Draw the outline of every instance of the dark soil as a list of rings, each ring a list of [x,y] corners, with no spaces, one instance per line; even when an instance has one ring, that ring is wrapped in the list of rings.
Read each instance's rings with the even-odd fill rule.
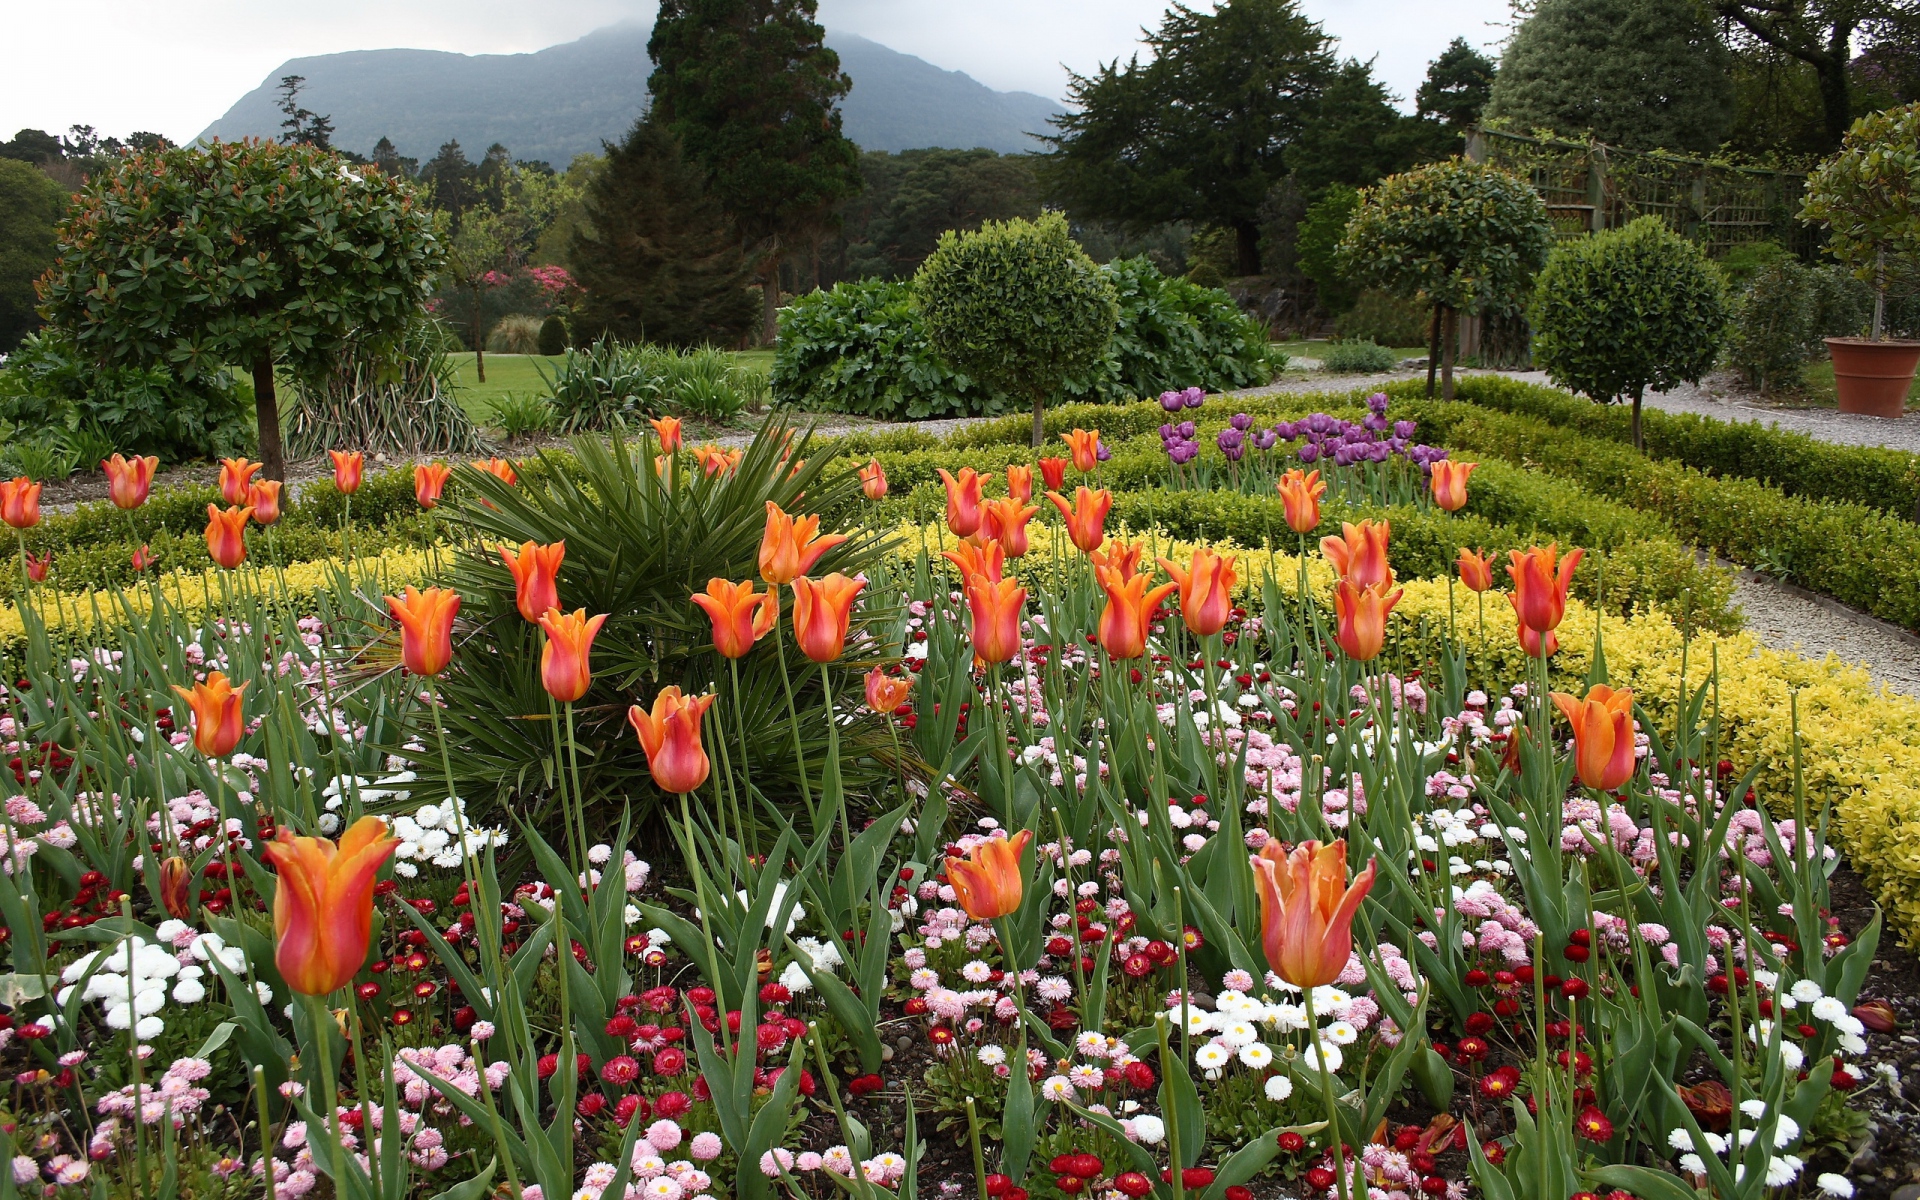
[[[1855,1183],[1858,1200],[1885,1200],[1920,1182],[1920,1036],[1911,1031],[1920,1027],[1920,959],[1891,932],[1884,931],[1859,998],[1886,1000],[1900,1015],[1903,1029],[1891,1034],[1867,1033],[1868,1054],[1853,1066],[1863,1077],[1854,1105],[1870,1117],[1869,1133],[1846,1166],[1824,1162],[1809,1165],[1809,1170],[1840,1170]],[[1859,935],[1877,909],[1860,876],[1843,864],[1831,879],[1831,909],[1849,935]],[[1886,1066],[1898,1073],[1891,1078],[1883,1073]]]

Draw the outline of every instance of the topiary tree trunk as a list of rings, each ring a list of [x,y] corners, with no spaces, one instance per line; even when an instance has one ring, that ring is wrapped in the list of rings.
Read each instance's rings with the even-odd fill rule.
[[[251,370],[254,389],[259,448],[265,478],[280,480],[285,478],[285,456],[275,386],[274,362],[271,353],[263,351],[254,358]]]

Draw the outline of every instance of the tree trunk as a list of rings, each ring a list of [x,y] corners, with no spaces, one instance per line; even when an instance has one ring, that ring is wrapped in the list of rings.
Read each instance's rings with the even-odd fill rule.
[[[473,293],[474,297],[472,326],[474,346],[476,355],[476,375],[478,383],[485,384],[484,361],[484,351],[485,331],[482,326],[483,312],[480,291],[476,288]]]
[[[1044,421],[1045,397],[1037,393],[1034,398],[1033,415],[1032,446],[1036,451],[1043,446],[1045,440]]]
[[[1235,223],[1237,267],[1239,274],[1243,276],[1253,276],[1261,273],[1259,250],[1259,231],[1257,225],[1250,221]]]
[[[1430,312],[1429,351],[1427,367],[1426,398],[1430,400],[1434,397],[1436,375],[1439,363],[1442,324],[1441,309],[1436,305]]]
[[[275,385],[273,357],[270,353],[262,353],[253,361],[252,374],[255,397],[257,428],[263,475],[268,479],[284,480],[286,466]]]
[[[763,278],[763,315],[762,340],[767,347],[772,348],[777,343],[778,331],[777,326],[780,290],[780,272],[781,262],[777,245],[769,251]]]
[[[1632,442],[1636,451],[1644,455],[1645,451],[1642,423],[1642,413],[1643,387],[1636,387],[1632,398],[1631,421]]]
[[[1839,43],[1837,56],[1830,42],[1830,52],[1812,64],[1816,73],[1822,105],[1824,131],[1828,139],[1828,149],[1838,149],[1854,118],[1851,102],[1849,73],[1851,64],[1850,43],[1851,27],[1834,30],[1834,39]]]
[[[1454,400],[1454,369],[1458,338],[1457,320],[1458,314],[1455,308],[1448,306],[1443,309],[1445,316],[1445,328],[1442,335],[1443,341],[1442,397],[1446,401]]]

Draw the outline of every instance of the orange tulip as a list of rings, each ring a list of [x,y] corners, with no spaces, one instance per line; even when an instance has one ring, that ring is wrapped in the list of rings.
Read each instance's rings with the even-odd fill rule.
[[[1098,462],[1099,432],[1076,429],[1060,436],[1069,445],[1073,464],[1076,469],[1083,473],[1093,472]]]
[[[1032,837],[1032,831],[1023,829],[1008,838],[995,837],[974,846],[964,858],[946,857],[946,873],[959,905],[973,920],[990,921],[1016,912],[1021,904],[1025,887],[1019,859]]]
[[[1389,584],[1376,584],[1365,588],[1357,587],[1350,579],[1340,579],[1335,587],[1336,643],[1347,656],[1357,662],[1369,662],[1383,650],[1388,616],[1403,594],[1403,589],[1388,592]]]
[[[461,597],[450,589],[430,588],[422,592],[408,585],[402,597],[387,596],[387,603],[402,632],[402,661],[407,671],[418,676],[434,676],[442,672],[450,662],[452,654],[451,633],[453,621],[460,607]]]
[[[1277,489],[1283,500],[1285,518],[1290,529],[1301,535],[1311,533],[1320,524],[1320,500],[1326,490],[1326,483],[1320,479],[1319,471],[1304,472],[1298,469],[1291,469],[1285,473],[1277,483]]]
[[[478,470],[494,476],[510,486],[517,484],[517,474],[511,461],[503,458],[494,457],[483,460],[476,460],[472,465]]]
[[[682,445],[682,423],[679,418],[667,416],[651,419],[650,423],[656,432],[662,453],[670,455],[676,453]]]
[[[1261,906],[1263,952],[1271,968],[1285,981],[1303,989],[1329,985],[1337,981],[1347,967],[1352,949],[1351,925],[1361,903],[1374,882],[1377,866],[1374,859],[1348,884],[1345,841],[1324,845],[1312,840],[1303,842],[1287,855],[1275,839],[1251,858]]]
[[[1096,569],[1105,568],[1118,579],[1124,580],[1138,574],[1145,550],[1144,542],[1137,541],[1129,543],[1115,539],[1102,550],[1089,555],[1090,560]]]
[[[712,444],[705,444],[695,448],[692,452],[708,477],[731,473],[738,465],[744,453],[737,449],[731,451]]]
[[[249,503],[253,511],[253,520],[262,526],[275,525],[282,515],[280,506],[282,482],[277,480],[262,480],[249,485]]]
[[[182,921],[190,919],[193,913],[193,904],[190,892],[191,868],[183,858],[176,855],[163,860],[160,867],[160,895],[162,906],[170,916]]]
[[[243,457],[222,460],[219,482],[223,497],[229,506],[241,506],[247,504],[252,476],[261,469],[262,464],[251,462]]]
[[[538,623],[547,610],[559,608],[560,602],[557,589],[557,573],[565,557],[566,544],[564,540],[552,544],[542,545],[529,541],[522,544],[517,554],[503,546],[497,551],[514,579],[516,591],[516,605],[523,618],[530,623]]]
[[[767,517],[758,559],[761,578],[774,586],[786,584],[808,573],[826,552],[848,540],[844,534],[818,534],[819,515],[793,518],[772,501],[766,501]]]
[[[1633,776],[1636,764],[1632,692],[1626,689],[1616,690],[1604,684],[1595,684],[1582,700],[1560,692],[1551,693],[1552,700],[1572,726],[1575,745],[1574,757],[1577,778],[1589,788],[1609,792],[1617,790]]]
[[[541,661],[542,683],[551,696],[562,703],[577,701],[587,693],[591,683],[590,653],[593,641],[607,618],[606,613],[588,618],[583,608],[567,615],[556,608],[542,615],[538,622],[547,635]]]
[[[944,468],[938,470],[946,490],[947,499],[946,520],[950,530],[958,537],[970,537],[979,530],[982,519],[982,480],[972,467],[962,467],[957,478]]]
[[[144,544],[132,554],[130,561],[132,568],[137,572],[143,572],[157,560],[158,556],[152,552],[149,545]]]
[[[1572,549],[1564,559],[1558,559],[1557,542],[1544,548],[1536,546],[1524,552],[1511,550],[1508,572],[1514,584],[1514,606],[1522,623],[1537,633],[1546,633],[1555,630],[1563,618],[1567,596],[1573,574],[1584,554],[1584,549]]]
[[[416,499],[422,509],[431,510],[439,504],[446,484],[451,475],[451,467],[441,463],[416,465],[414,473]]]
[[[1014,579],[995,580],[976,573],[968,578],[966,594],[972,617],[972,642],[977,659],[986,664],[1006,662],[1014,658],[1022,648],[1021,628],[1028,591]]]
[[[1431,463],[1431,489],[1434,500],[1441,509],[1450,512],[1457,511],[1467,503],[1467,481],[1472,471],[1477,467],[1478,463],[1462,463],[1443,459]]]
[[[1038,463],[1045,488],[1058,491],[1065,487],[1065,473],[1069,462],[1066,458],[1051,456],[1040,458]]]
[[[1108,600],[1100,619],[1097,633],[1098,641],[1113,660],[1129,660],[1145,654],[1148,631],[1154,610],[1166,596],[1174,591],[1177,585],[1169,582],[1149,590],[1149,575],[1140,574],[1124,577],[1109,568],[1096,568],[1096,578],[1106,592]]]
[[[0,484],[0,520],[19,531],[33,527],[40,522],[39,498],[44,485],[32,481],[23,475]]]
[[[1483,593],[1492,586],[1492,567],[1490,561],[1482,553],[1462,547],[1459,551],[1457,562],[1458,573],[1464,586],[1476,593]]]
[[[815,663],[823,664],[834,661],[841,656],[855,598],[866,585],[865,579],[854,579],[836,572],[818,580],[803,576],[793,579],[794,602],[792,619],[795,640],[804,654]]]
[[[1190,571],[1184,570],[1171,560],[1160,558],[1158,563],[1177,583],[1180,596],[1182,618],[1189,629],[1198,637],[1207,637],[1223,629],[1233,610],[1232,590],[1237,580],[1235,569],[1236,555],[1218,556],[1205,547],[1195,550]]]
[[[1007,469],[1008,497],[1023,505],[1030,503],[1032,496],[1032,467],[1024,465],[1009,465]]]
[[[778,613],[777,593],[771,588],[757,595],[751,580],[735,583],[716,577],[709,580],[708,591],[692,595],[692,602],[703,610],[711,620],[714,647],[724,658],[737,659],[749,653],[755,643],[773,629]]]
[[[246,526],[254,511],[251,507],[221,510],[211,502],[208,506],[209,523],[204,533],[209,553],[216,564],[225,569],[236,569],[245,562],[247,555],[245,536]]]
[[[859,469],[858,476],[863,494],[870,500],[877,501],[885,498],[889,491],[888,482],[883,469],[876,459],[870,459],[869,463]]]
[[[705,782],[710,773],[710,761],[701,741],[701,724],[704,714],[717,697],[711,693],[697,697],[685,697],[677,686],[667,686],[656,695],[651,712],[638,705],[630,706],[628,718],[645,751],[654,781],[662,790],[677,794],[693,792]]]
[[[104,460],[101,465],[108,478],[110,499],[116,507],[127,510],[138,509],[148,500],[152,481],[159,461],[157,456],[135,456],[130,460],[116,452],[110,459]]]
[[[1372,587],[1377,584],[1391,586],[1394,578],[1388,559],[1390,522],[1364,520],[1357,526],[1343,522],[1343,536],[1321,538],[1321,548],[1342,579],[1350,580],[1358,588]]]
[[[942,556],[957,568],[963,587],[975,575],[982,575],[992,582],[999,582],[1003,576],[1005,552],[1001,542],[988,542],[983,545],[972,540],[958,542],[954,550],[943,552]]]
[[[333,463],[335,487],[342,494],[351,495],[358,491],[362,484],[364,469],[364,456],[360,451],[346,452],[330,449],[329,455]]]
[[[982,509],[984,520],[983,533],[1004,549],[1006,557],[1018,559],[1029,551],[1028,521],[1040,510],[1035,506],[1027,505],[1021,500],[1010,496],[985,502]]]
[[[1063,496],[1057,492],[1049,491],[1047,497],[1061,513],[1072,541],[1082,552],[1090,554],[1099,548],[1104,540],[1104,522],[1111,508],[1112,496],[1106,488],[1095,491],[1081,485],[1076,491],[1074,503],[1070,508]]]
[[[187,703],[192,713],[194,744],[201,753],[209,757],[223,757],[231,753],[238,744],[244,732],[242,694],[248,685],[232,686],[224,672],[212,671],[206,680],[190,689],[174,686],[173,690]]]
[[[274,902],[275,962],[288,987],[307,996],[326,996],[351,982],[366,960],[370,942],[374,887],[377,873],[399,844],[379,817],[364,816],[346,831],[337,845],[327,838],[297,836],[284,826],[263,854],[279,873]]]
[[[1515,611],[1517,623],[1517,638],[1525,653],[1531,657],[1550,657],[1558,652],[1559,644],[1556,633],[1549,631],[1543,634],[1529,627],[1521,617],[1518,593],[1508,593],[1507,598]]]
[[[44,582],[48,576],[53,562],[51,551],[37,557],[29,554],[26,558],[26,568],[29,581],[36,583]]]
[[[908,699],[912,683],[912,677],[895,677],[888,675],[882,667],[874,666],[865,678],[865,691],[867,706],[874,712],[881,715],[890,715],[899,709]]]

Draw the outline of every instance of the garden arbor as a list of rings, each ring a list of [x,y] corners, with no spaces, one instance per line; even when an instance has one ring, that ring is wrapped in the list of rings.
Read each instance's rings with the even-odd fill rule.
[[[309,378],[321,374],[348,345],[397,337],[419,311],[445,258],[429,213],[403,182],[313,147],[248,141],[133,153],[93,178],[60,228],[60,258],[43,291],[48,318],[103,364],[114,365],[167,364],[185,378],[238,367],[253,376],[260,454],[269,478],[285,475],[275,382],[277,366]]]

